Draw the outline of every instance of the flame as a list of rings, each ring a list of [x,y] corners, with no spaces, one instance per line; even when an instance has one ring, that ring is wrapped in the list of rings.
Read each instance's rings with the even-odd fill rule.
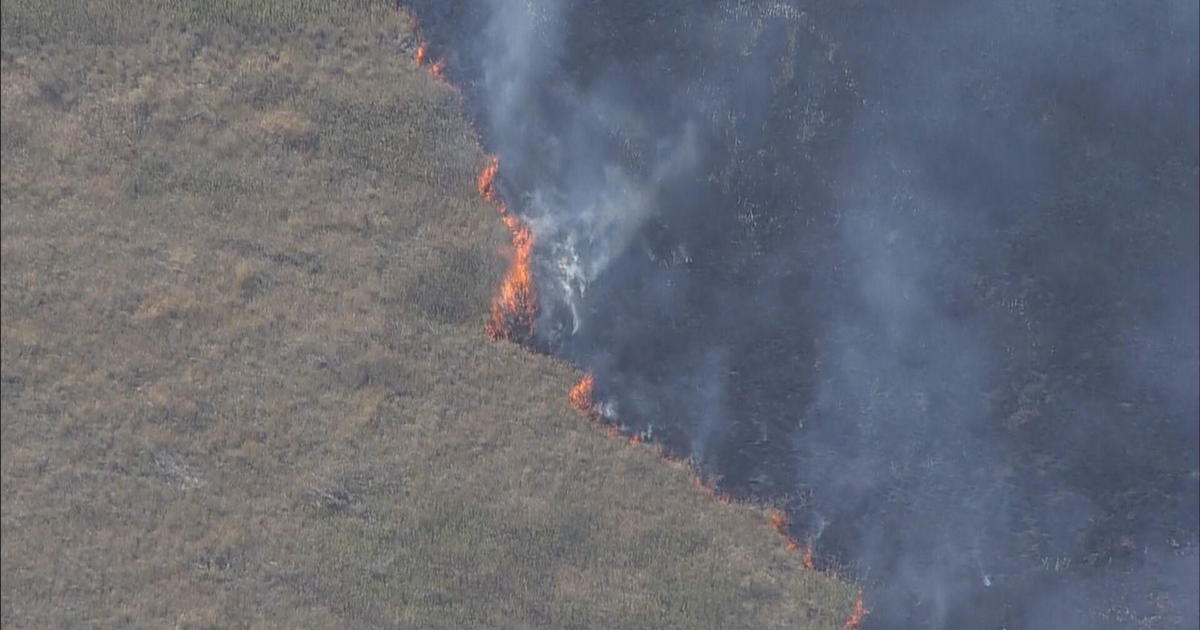
[[[594,399],[594,376],[590,373],[586,373],[571,389],[568,395],[568,400],[573,407],[593,421],[603,424],[609,437],[626,440],[629,445],[634,446],[642,444],[642,437],[638,434],[633,434],[626,437],[622,433],[618,424],[604,417],[599,404]]]
[[[499,165],[498,157],[493,156],[489,156],[488,162],[480,173],[477,179],[477,189],[481,197],[490,202],[498,206],[503,207],[497,196],[495,188],[495,179],[498,173]]]
[[[791,536],[789,529],[789,519],[786,513],[778,509],[772,509],[770,519],[770,524],[773,529],[785,538],[786,542],[786,550],[793,551],[801,550],[801,546],[799,542]],[[802,547],[801,558],[802,566],[808,570],[815,570],[815,566],[813,558],[813,549],[810,541]]]
[[[811,544],[807,544],[802,551],[802,566],[808,570],[815,570],[815,566],[813,556],[813,549]]]
[[[782,510],[771,510],[770,523],[771,527],[778,533],[790,539],[788,531],[788,517]]]
[[[846,630],[859,630],[863,619],[871,612],[865,607],[861,590],[856,597],[851,614],[844,626]]]
[[[595,401],[595,379],[593,374],[587,372],[571,389],[567,398],[574,408],[592,420],[603,424],[609,437],[624,439],[631,445],[640,445],[643,439],[640,435],[634,434],[627,437],[623,435],[618,424],[604,417],[599,404]],[[694,466],[691,471],[693,484],[707,493],[718,502],[725,504],[733,503],[733,496],[719,489],[715,482],[707,480]],[[668,453],[661,444],[653,446],[658,456],[668,461],[679,461]],[[479,182],[481,194],[487,196],[489,178],[481,175]]]
[[[477,187],[480,195],[497,209],[503,222],[510,232],[514,255],[492,304],[490,321],[485,326],[486,333],[493,339],[502,339],[523,343],[531,340],[537,312],[537,304],[532,271],[533,237],[531,229],[510,213],[497,194],[495,180],[499,167],[498,159],[492,155],[477,179]],[[440,62],[434,65],[434,69],[441,67]]]
[[[427,42],[421,42],[415,50],[413,58],[415,65],[419,67],[429,62],[428,71],[433,78],[442,84],[458,90],[446,80],[445,73],[446,64],[444,60],[431,61],[429,55],[429,48]]]
[[[598,410],[593,398],[594,388],[594,377],[591,373],[587,373],[570,391],[568,397],[570,404],[577,410],[584,414],[594,418],[598,415]]]
[[[716,483],[710,480],[705,480],[699,472],[693,469],[693,481],[694,485],[706,491],[713,499],[722,504],[728,505],[733,502],[732,497],[726,492],[719,489]]]
[[[477,188],[480,196],[495,207],[512,236],[514,256],[492,305],[492,316],[484,329],[492,339],[506,339],[520,343],[529,341],[532,337],[537,308],[532,272],[533,235],[530,229],[510,213],[498,194],[496,183],[499,167],[498,157],[491,156],[477,178]],[[573,407],[593,420],[604,423],[610,437],[623,438],[618,424],[605,420],[594,398],[595,377],[589,372],[569,391],[568,400]],[[786,548],[790,551],[800,550],[800,544],[789,535],[787,514],[780,510],[773,510],[770,519],[771,528],[786,538]],[[706,479],[693,468],[693,483],[720,503],[729,504],[733,499],[729,494],[719,489],[715,482]],[[859,630],[863,620],[869,613],[860,590],[845,626],[846,630]],[[445,61],[439,60],[430,64],[429,73],[445,84]],[[814,570],[813,549],[810,541],[802,550],[802,563],[805,569]],[[414,61],[419,67],[429,60],[427,43],[421,42],[414,54]],[[654,449],[663,460],[679,463],[679,457],[667,451],[660,443]],[[642,438],[636,433],[627,438],[629,445],[642,444]],[[413,17],[413,29],[418,28]]]

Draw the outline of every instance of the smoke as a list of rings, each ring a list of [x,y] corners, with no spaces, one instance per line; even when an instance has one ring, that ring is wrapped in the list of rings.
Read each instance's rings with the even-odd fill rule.
[[[594,396],[624,429],[694,458],[722,491],[783,505],[795,540],[811,540],[819,563],[839,566],[864,583],[876,628],[1185,628],[1197,618],[1200,319],[1198,10],[1195,2],[719,2],[496,2],[416,4],[423,28],[465,93],[488,150],[500,156],[500,193],[534,231],[539,310],[536,345],[595,373]]]

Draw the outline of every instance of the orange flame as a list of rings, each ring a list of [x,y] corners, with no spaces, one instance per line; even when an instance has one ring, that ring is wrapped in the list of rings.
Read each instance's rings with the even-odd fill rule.
[[[521,343],[531,341],[537,310],[537,304],[532,271],[533,235],[531,230],[510,213],[497,194],[495,180],[499,166],[498,159],[492,155],[477,179],[477,187],[480,195],[495,207],[501,216],[501,220],[510,231],[514,254],[497,294],[492,302],[491,319],[484,328],[492,339],[503,339]]]
[[[477,189],[481,197],[493,204],[503,207],[499,202],[495,188],[495,179],[498,173],[499,165],[498,158],[494,156],[489,156],[488,163],[480,173],[477,179]]]
[[[871,612],[865,606],[863,601],[862,592],[860,591],[857,596],[853,606],[852,612],[845,625],[845,630],[859,630],[863,619]]]
[[[588,373],[570,390],[568,397],[570,404],[577,410],[584,414],[594,418],[597,414],[596,406],[593,399],[594,385],[594,378],[592,374]]]
[[[444,60],[438,60],[430,62],[428,43],[422,41],[416,48],[413,58],[415,65],[419,67],[429,62],[428,71],[432,77],[440,83],[451,87],[455,89],[446,79],[445,72],[446,65]]]
[[[778,533],[786,537],[790,536],[789,535],[787,530],[788,526],[788,517],[782,510],[772,510],[770,520],[771,527]]]
[[[705,491],[715,500],[720,503],[728,505],[732,502],[732,498],[727,492],[720,490],[714,482],[704,479],[702,475],[693,468],[693,484]]]
[[[786,542],[786,549],[789,551],[795,551],[801,548],[800,543],[792,537],[789,531],[789,520],[787,514],[781,510],[773,509],[770,518],[770,524],[773,529],[785,538]],[[810,570],[814,570],[813,553],[811,544],[806,544],[803,549],[802,554],[802,564],[805,569]]]
[[[635,433],[626,437],[622,433],[619,425],[605,418],[594,398],[594,376],[588,372],[577,384],[573,386],[568,395],[568,400],[573,407],[593,421],[603,424],[609,437],[626,440],[629,445],[634,446],[640,445],[643,441],[641,436]]]
[[[815,570],[815,566],[813,556],[813,549],[810,543],[804,547],[802,554],[802,566],[807,570]]]

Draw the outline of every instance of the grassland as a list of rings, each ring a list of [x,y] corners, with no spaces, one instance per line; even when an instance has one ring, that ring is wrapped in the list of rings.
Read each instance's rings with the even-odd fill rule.
[[[577,376],[569,367],[482,335],[487,303],[504,266],[505,230],[472,187],[484,159],[455,94],[409,61],[417,40],[408,19],[385,4],[304,2],[4,2],[2,47],[0,376],[3,628],[465,628],[837,628],[855,595],[846,584],[807,570],[769,529],[763,509],[718,504],[694,486],[685,467],[665,464],[648,450],[607,439],[570,409],[564,394]]]

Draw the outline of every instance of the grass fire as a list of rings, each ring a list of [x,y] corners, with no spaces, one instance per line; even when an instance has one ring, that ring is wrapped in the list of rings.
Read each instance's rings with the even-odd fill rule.
[[[567,361],[585,374],[566,397],[570,405],[622,440],[653,445],[631,451],[662,453],[717,502],[776,509],[765,518],[796,565],[834,572],[862,588],[841,625],[872,630],[1185,628],[1200,611],[1200,473],[1200,338],[1200,250],[1196,247],[1198,118],[1196,7],[1146,10],[1117,2],[1056,1],[1051,8],[970,1],[921,10],[782,2],[657,3],[448,3],[415,1],[438,51],[446,51],[485,146],[504,163],[502,204],[497,193],[499,161],[488,162],[477,191],[501,211],[515,251],[493,306],[488,332]],[[536,217],[532,235],[516,217]]]
[[[499,169],[499,159],[492,155],[477,177],[477,189],[480,196],[494,207],[511,235],[512,252],[508,268],[497,294],[492,300],[491,317],[486,326],[486,332],[491,338],[527,343],[533,339],[534,329],[538,308],[533,276],[532,263],[534,242],[531,230],[509,211],[497,192],[496,179]]]
[[[1200,4],[1073,0],[1034,2],[849,3],[772,0],[558,2],[554,0],[238,0],[0,0],[0,385],[3,627],[554,628],[656,630],[1192,630],[1200,614],[1200,131]]]
[[[761,514],[749,506],[719,506],[693,489],[687,468],[658,462],[652,450],[598,437],[563,398],[579,373],[560,360],[489,341],[480,328],[520,343],[535,334],[534,233],[522,223],[524,197],[498,195],[495,169],[470,121],[468,95],[448,83],[457,70],[455,49],[429,41],[392,2],[0,0],[0,199],[0,301],[0,385],[3,625],[7,628],[470,628],[839,629],[854,596],[851,584],[805,572],[761,532]]]

